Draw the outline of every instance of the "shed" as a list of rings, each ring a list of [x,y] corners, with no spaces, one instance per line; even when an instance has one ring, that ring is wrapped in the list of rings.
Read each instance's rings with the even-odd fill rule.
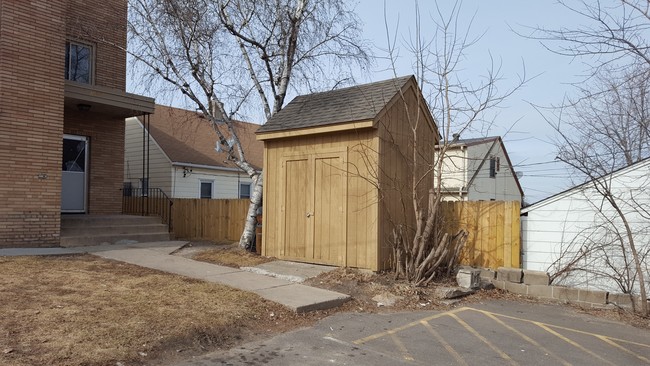
[[[411,190],[414,175],[423,178],[417,188],[426,193],[434,180],[427,177],[434,157],[434,149],[439,140],[438,130],[413,75],[368,84],[308,95],[298,96],[257,131],[257,139],[264,141],[264,176],[263,235],[262,254],[288,260],[379,270],[390,267],[392,229],[399,226],[415,226]]]

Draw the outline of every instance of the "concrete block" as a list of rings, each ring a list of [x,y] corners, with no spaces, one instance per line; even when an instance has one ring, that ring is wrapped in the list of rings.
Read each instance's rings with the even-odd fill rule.
[[[528,285],[528,295],[540,298],[553,298],[553,289],[551,286],[543,285]]]
[[[547,272],[539,271],[527,270],[523,270],[523,283],[529,285],[544,285],[548,286],[550,282],[550,278]]]
[[[504,290],[506,289],[505,285],[506,281],[498,280],[492,280],[492,284],[498,289]]]
[[[579,301],[594,304],[607,304],[607,298],[608,292],[602,291],[589,290],[585,290],[581,289],[579,292]]]
[[[523,295],[527,295],[528,293],[528,286],[523,284],[505,281],[505,287],[508,292],[510,292]]]
[[[497,280],[501,280],[510,282],[515,283],[521,283],[522,281],[523,273],[521,269],[515,268],[499,267],[497,271]]]
[[[496,278],[496,271],[489,269],[481,269],[480,271],[480,275],[481,279],[488,280],[492,280]]]
[[[456,277],[457,282],[460,287],[472,289],[476,289],[480,287],[480,270],[476,269],[460,269]]]
[[[571,302],[579,302],[579,290],[577,289],[565,287],[555,286],[551,286],[552,288],[553,298],[560,300]]]
[[[632,308],[632,300],[629,294],[611,293],[609,293],[608,298],[608,303],[609,303],[622,307],[628,308]]]

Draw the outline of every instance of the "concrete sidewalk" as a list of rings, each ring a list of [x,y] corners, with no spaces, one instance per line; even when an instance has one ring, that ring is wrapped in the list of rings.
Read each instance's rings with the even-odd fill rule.
[[[218,283],[246,291],[253,292],[266,299],[283,305],[297,312],[304,312],[327,309],[336,307],[350,299],[348,295],[322,289],[307,286],[276,278],[249,272],[234,268],[196,261],[178,256],[170,255],[185,245],[185,241],[168,241],[166,242],[138,243],[122,245],[106,245],[87,247],[77,247],[72,250],[67,248],[38,248],[16,249],[0,249],[0,256],[33,255],[59,255],[89,253],[103,258],[120,261],[144,267],[185,276],[209,282]]]

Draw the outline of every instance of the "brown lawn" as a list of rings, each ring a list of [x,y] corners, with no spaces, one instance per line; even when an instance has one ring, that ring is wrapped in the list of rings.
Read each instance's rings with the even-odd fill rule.
[[[256,266],[260,264],[276,260],[275,258],[265,257],[249,252],[238,247],[237,243],[225,246],[220,246],[203,250],[193,256],[192,259],[236,268],[243,267],[249,267]]]
[[[243,340],[267,335],[310,323],[322,315],[297,315],[279,305],[264,300],[253,294],[217,285],[86,255],[57,257],[0,257],[0,365],[114,365],[120,362],[127,364],[156,364],[220,348],[227,348]]]

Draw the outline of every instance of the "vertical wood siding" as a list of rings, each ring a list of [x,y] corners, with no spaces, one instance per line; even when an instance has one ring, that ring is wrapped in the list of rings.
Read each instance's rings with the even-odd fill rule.
[[[467,230],[469,234],[467,243],[461,254],[461,264],[478,267],[495,269],[502,266],[518,268],[521,266],[520,259],[520,201],[466,201],[462,202],[442,202],[442,210],[446,232],[455,233],[461,228]]]

